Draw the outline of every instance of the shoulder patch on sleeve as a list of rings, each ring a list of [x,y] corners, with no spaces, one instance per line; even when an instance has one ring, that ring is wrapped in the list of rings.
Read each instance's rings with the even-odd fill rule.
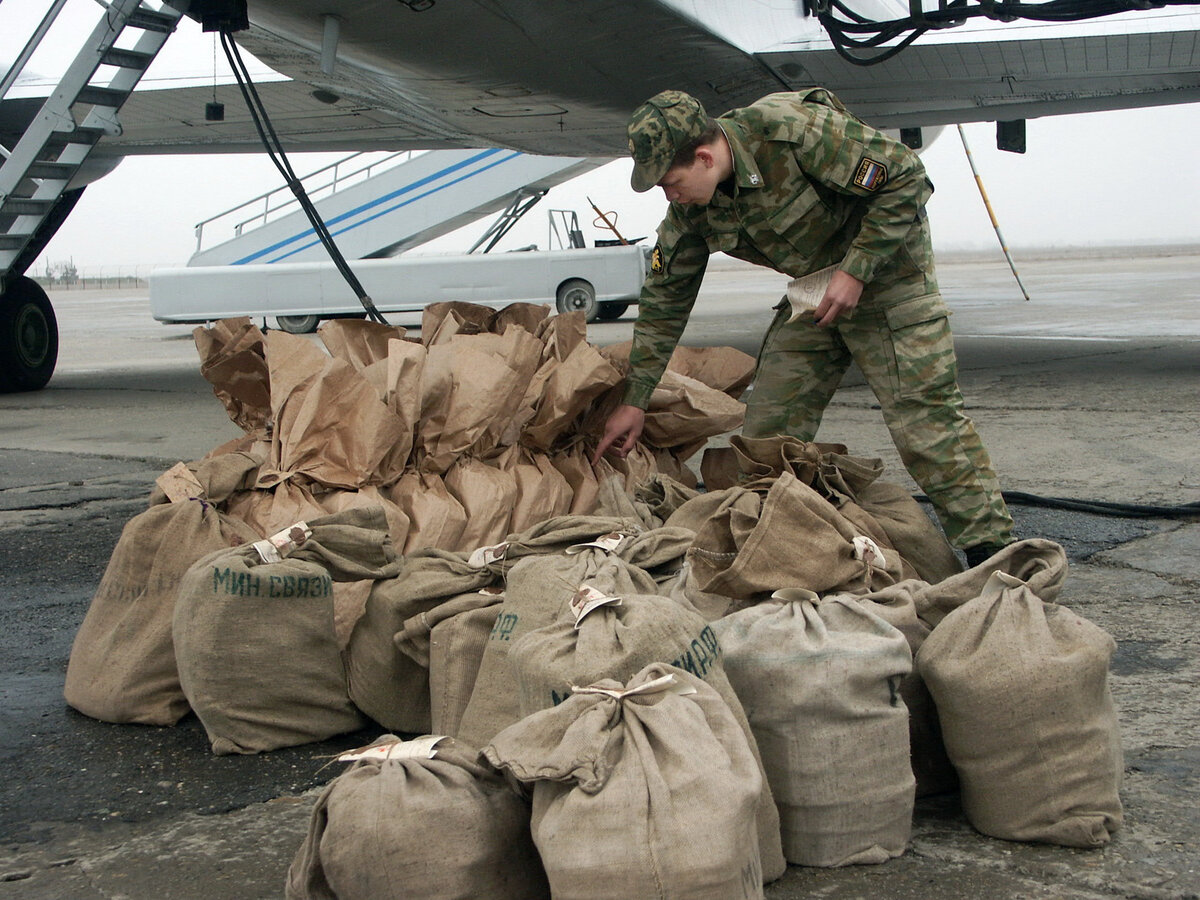
[[[881,163],[864,156],[857,167],[853,181],[854,185],[869,191],[876,191],[886,183],[888,175],[886,166]]]
[[[657,244],[652,252],[650,269],[651,273],[656,275],[661,274],[665,271],[665,259],[661,244]]]

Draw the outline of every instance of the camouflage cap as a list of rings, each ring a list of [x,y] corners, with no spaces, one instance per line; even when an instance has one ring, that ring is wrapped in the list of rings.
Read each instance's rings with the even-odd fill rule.
[[[635,191],[644,192],[653,188],[666,173],[678,150],[700,136],[707,129],[708,115],[699,101],[683,91],[668,90],[655,95],[635,110],[628,126],[629,149],[634,162],[631,184]]]

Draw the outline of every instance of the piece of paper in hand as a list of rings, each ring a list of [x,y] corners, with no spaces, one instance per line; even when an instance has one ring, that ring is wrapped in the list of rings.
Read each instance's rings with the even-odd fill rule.
[[[790,322],[794,321],[803,314],[812,312],[819,306],[830,283],[833,274],[837,269],[837,265],[824,268],[804,276],[789,281],[787,285],[787,295],[791,308]]]

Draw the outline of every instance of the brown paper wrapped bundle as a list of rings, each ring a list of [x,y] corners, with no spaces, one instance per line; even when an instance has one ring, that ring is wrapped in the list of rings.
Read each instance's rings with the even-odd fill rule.
[[[533,335],[539,335],[540,331],[551,318],[551,311],[549,305],[523,302],[516,302],[508,305],[497,311],[490,325],[490,331],[503,335],[511,324]]]
[[[421,470],[442,476],[444,484],[464,508],[467,521],[454,549],[468,549],[500,540],[508,531],[511,511],[517,497],[513,476],[486,462],[510,435],[514,419],[520,421],[525,388],[536,367],[541,351],[541,342],[520,328],[511,325],[503,335],[460,336],[430,348],[425,365],[425,379],[431,391],[424,399],[419,436],[424,453]]]
[[[842,591],[860,593],[902,581],[902,563],[897,552],[865,538],[860,529],[811,488],[786,471],[773,482],[765,496],[748,489],[731,489],[724,503],[698,531],[688,555],[693,586],[702,591],[726,595],[740,601],[753,601],[787,584],[819,593]]]
[[[693,347],[677,346],[673,352],[666,370],[696,380],[735,399],[739,398],[751,381],[756,367],[756,358],[732,347]],[[618,366],[627,367],[632,340],[605,346],[601,351]]]
[[[502,732],[483,752],[486,760],[533,788],[532,833],[556,900],[596,900],[616,897],[667,900],[725,900],[762,897],[762,872],[754,821],[763,782],[747,740],[723,699],[703,681],[670,666],[649,665],[626,683],[607,680],[579,689],[562,704],[529,717]]]
[[[350,697],[358,708],[384,727],[407,733],[426,733],[431,728],[428,666],[421,666],[398,648],[395,639],[408,619],[434,609],[451,597],[487,586],[495,579],[489,571],[469,565],[464,555],[436,549],[425,549],[404,557],[402,570],[396,576],[374,582],[362,615],[355,624],[345,654]]]
[[[438,734],[456,734],[476,681],[487,643],[504,600],[503,588],[492,586],[452,598],[423,613],[408,619],[395,637],[396,647],[428,671],[431,731]]]
[[[545,377],[535,414],[522,433],[522,443],[533,449],[548,451],[567,432],[592,401],[621,382],[621,373],[591,345],[580,342],[564,358],[556,361],[546,373],[545,368],[538,373]]]
[[[572,492],[571,506],[567,512],[571,515],[584,516],[592,514],[595,509],[599,491],[599,483],[586,446],[581,440],[577,440],[566,447],[550,455],[550,463],[565,479]]]
[[[386,361],[375,363],[371,369],[384,369],[382,399],[403,424],[399,439],[385,454],[379,464],[378,483],[388,487],[397,482],[408,468],[416,441],[416,431],[421,414],[422,378],[427,352],[424,346],[410,340],[389,340]]]
[[[260,472],[258,487],[270,487],[299,473],[324,486],[351,489],[380,481],[379,465],[405,433],[406,424],[379,399],[376,391],[348,362],[328,357],[303,337],[273,331],[266,338],[267,360],[271,375],[273,430],[272,443],[272,466]]]
[[[201,361],[201,375],[213,385],[214,393],[226,408],[232,421],[252,435],[265,436],[269,431],[272,420],[270,380],[265,354],[263,333],[246,316],[219,320],[210,327],[198,327],[192,332]]]
[[[342,359],[360,371],[388,358],[389,345],[392,340],[403,340],[406,334],[405,328],[387,325],[364,319],[331,319],[322,324],[317,333],[332,357]]]
[[[681,374],[699,381],[736,399],[740,398],[752,380],[756,366],[756,358],[732,347],[693,347],[679,346],[673,352],[670,367]]]
[[[271,535],[298,521],[305,521],[329,514],[316,498],[305,479],[298,478],[279,483],[274,488],[239,491],[229,497],[225,505],[229,514],[243,521],[259,535]]]
[[[180,581],[172,627],[181,684],[186,697],[203,724],[216,754],[248,754],[320,740],[361,727],[365,721],[351,702],[335,628],[332,579],[355,581],[390,577],[398,568],[381,509],[355,509],[308,522],[309,536],[299,526],[269,540],[209,554],[190,567]]]
[[[510,530],[511,516],[518,499],[518,485],[512,472],[478,458],[468,456],[458,459],[442,477],[447,489],[461,503],[467,519],[455,548],[466,551],[500,541]]]
[[[457,548],[462,544],[461,537],[468,520],[461,503],[450,494],[440,476],[429,472],[409,471],[394,485],[385,492],[404,513],[409,521],[409,530],[403,551],[406,555],[425,548]]]
[[[548,455],[518,446],[512,446],[497,461],[501,468],[511,474],[516,485],[516,497],[511,513],[509,527],[511,532],[521,532],[539,523],[558,516],[567,515],[571,510],[573,495],[568,481],[551,463]]]
[[[429,348],[452,340],[456,335],[470,335],[491,332],[497,313],[492,307],[460,301],[448,301],[428,304],[423,308],[421,322],[421,333],[422,343]]]
[[[1117,717],[1108,683],[1108,668],[1116,643],[1104,630],[1066,608],[1040,599],[1029,583],[998,569],[989,575],[981,594],[944,616],[918,652],[917,664],[938,706],[946,748],[960,778],[963,810],[973,827],[986,834],[1010,840],[1037,841],[1092,849],[1107,844],[1124,819],[1119,794],[1123,763]]]
[[[725,668],[749,718],[780,813],[785,857],[793,864],[819,866],[882,863],[903,853],[910,835],[914,797],[914,780],[909,761],[907,710],[894,691],[898,683],[912,668],[911,654],[903,634],[850,597],[820,598],[809,590],[781,590],[769,600],[731,614],[713,625],[725,651]]]
[[[330,784],[317,800],[304,841],[288,870],[286,900],[384,900],[486,898],[490,900],[544,900],[550,896],[545,876],[529,833],[530,806],[510,789],[495,771],[479,761],[474,750],[446,738],[422,738],[404,743],[388,734],[364,750],[371,751]]]
[[[745,405],[722,392],[699,381],[668,369],[653,393],[646,411],[643,439],[648,444],[660,448],[694,445],[702,446],[708,438],[733,431],[743,424],[745,413]]]
[[[171,629],[178,583],[190,566],[203,556],[259,538],[253,530],[235,518],[217,511],[225,491],[254,469],[254,460],[230,455],[220,461],[197,468],[203,484],[181,463],[159,480],[162,500],[131,519],[125,526],[73,643],[64,684],[65,702],[85,714],[107,722],[174,725],[190,708],[179,680]]]

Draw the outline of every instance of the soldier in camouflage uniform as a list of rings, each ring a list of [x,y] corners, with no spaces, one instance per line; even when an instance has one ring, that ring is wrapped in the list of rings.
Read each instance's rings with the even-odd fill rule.
[[[713,121],[694,97],[679,91],[662,91],[635,111],[628,129],[635,191],[661,186],[671,204],[661,225],[640,301],[624,404],[610,418],[596,458],[610,448],[622,457],[640,436],[646,406],[686,325],[711,253],[718,251],[797,277],[837,266],[816,311],[790,321],[786,297],[764,338],[743,431],[747,436],[785,434],[813,441],[826,407],[852,359],[857,362],[881,405],[884,418],[907,469],[932,501],[948,537],[975,565],[1012,540],[1012,524],[986,451],[963,407],[947,310],[937,288],[925,204],[933,190],[918,157],[901,144],[859,121],[828,91],[813,89],[797,93],[777,93]]]

